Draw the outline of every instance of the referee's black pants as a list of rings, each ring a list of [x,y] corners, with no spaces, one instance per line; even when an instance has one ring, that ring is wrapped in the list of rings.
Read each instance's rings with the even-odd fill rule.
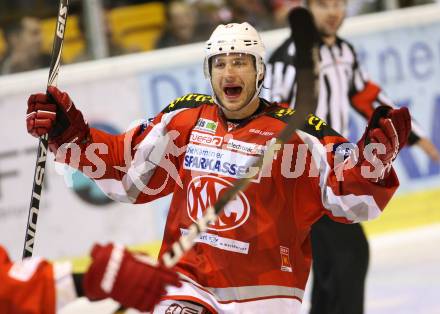
[[[367,240],[360,224],[344,224],[335,222],[326,216],[324,216],[314,224],[311,232],[313,263],[313,281],[311,307],[310,314],[363,314],[364,308],[364,290],[369,258],[369,249]]]

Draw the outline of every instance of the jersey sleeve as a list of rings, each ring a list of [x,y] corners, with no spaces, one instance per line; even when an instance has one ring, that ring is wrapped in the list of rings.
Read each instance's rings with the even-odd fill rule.
[[[399,184],[396,174],[393,169],[387,178],[379,183],[374,183],[363,176],[361,166],[351,164],[351,151],[355,146],[327,125],[324,121],[313,115],[309,115],[305,126],[302,130],[297,132],[301,143],[307,145],[308,162],[307,169],[301,177],[302,187],[305,191],[297,194],[303,199],[302,204],[307,204],[316,211],[314,215],[309,216],[309,224],[311,224],[324,214],[337,221],[347,223],[355,223],[376,218],[383,210],[396,190]]]
[[[181,139],[187,136],[185,127],[176,128],[174,122],[183,111],[200,104],[204,98],[199,95],[190,94],[175,100],[153,119],[148,122],[144,121],[129,131],[119,135],[112,135],[97,129],[91,128],[89,141],[85,144],[80,145],[80,151],[70,148],[71,152],[64,150],[57,154],[56,159],[82,171],[87,176],[93,179],[105,194],[116,201],[132,203],[146,203],[171,193],[177,184],[182,188],[178,158],[183,152],[184,147],[179,146],[179,142],[184,143]],[[191,124],[191,119],[186,115],[186,122]],[[189,96],[199,96],[200,101],[196,102],[194,97]]]
[[[55,314],[56,309],[55,290],[53,270],[51,264],[39,258],[26,259],[15,263],[10,261],[4,249],[0,245],[0,313],[29,314]]]

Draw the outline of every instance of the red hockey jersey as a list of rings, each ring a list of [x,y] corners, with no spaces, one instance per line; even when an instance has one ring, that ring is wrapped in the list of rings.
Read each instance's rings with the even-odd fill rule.
[[[270,166],[251,182],[248,188],[227,205],[217,222],[198,238],[195,247],[175,266],[185,282],[181,288],[169,288],[167,298],[193,300],[203,304],[213,312],[232,313],[280,313],[286,311],[296,314],[303,296],[311,262],[310,226],[324,214],[342,222],[357,222],[377,217],[398,187],[398,180],[394,172],[381,184],[373,183],[363,177],[359,166],[341,171],[342,162],[335,169],[335,158],[344,159],[345,149],[341,149],[347,141],[316,116],[310,114],[304,123],[304,127],[293,135],[288,143],[276,153]],[[94,179],[104,192],[115,200],[134,203],[145,203],[173,192],[161,249],[161,254],[189,228],[234,180],[245,174],[259,156],[264,153],[268,143],[286,126],[286,119],[295,112],[261,100],[261,110],[248,119],[239,123],[228,122],[210,96],[190,94],[175,100],[153,119],[124,134],[110,135],[92,128],[90,142],[82,145],[80,158],[79,169]],[[56,159],[63,160],[63,154],[58,154]]]

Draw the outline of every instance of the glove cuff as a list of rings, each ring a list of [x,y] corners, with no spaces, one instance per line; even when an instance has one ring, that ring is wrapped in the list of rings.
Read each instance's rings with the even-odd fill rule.
[[[56,295],[56,308],[60,309],[66,305],[76,300],[78,296],[75,286],[72,274],[72,266],[70,262],[55,262],[53,265],[53,270],[55,283]]]
[[[56,154],[57,150],[64,144],[68,144],[73,143],[78,145],[85,144],[90,141],[91,136],[90,135],[90,128],[85,122],[82,126],[78,127],[73,124],[62,134],[58,136],[49,138],[49,148],[52,153]]]

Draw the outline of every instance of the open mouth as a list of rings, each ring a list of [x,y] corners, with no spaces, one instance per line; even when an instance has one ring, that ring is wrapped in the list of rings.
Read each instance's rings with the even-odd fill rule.
[[[225,95],[229,98],[234,98],[239,97],[242,91],[242,87],[238,86],[226,86],[228,87],[224,87],[223,92],[224,90]]]

